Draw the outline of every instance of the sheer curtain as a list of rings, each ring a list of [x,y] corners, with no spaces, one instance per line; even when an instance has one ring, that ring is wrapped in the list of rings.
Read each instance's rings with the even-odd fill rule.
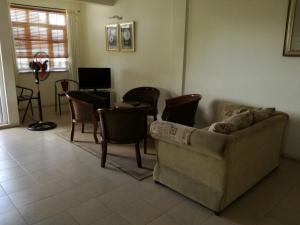
[[[67,10],[68,31],[69,49],[70,53],[69,58],[69,67],[71,75],[71,79],[78,81],[78,64],[79,60],[78,35],[79,12],[75,10]]]

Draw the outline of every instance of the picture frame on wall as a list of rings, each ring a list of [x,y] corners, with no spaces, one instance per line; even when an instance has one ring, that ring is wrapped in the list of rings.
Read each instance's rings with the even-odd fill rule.
[[[124,22],[119,24],[120,42],[120,50],[124,52],[134,52],[135,50],[135,22],[133,21],[129,22]]]
[[[119,51],[119,25],[117,24],[109,24],[105,26],[106,44],[106,50],[109,51]]]
[[[300,56],[300,0],[290,0],[289,3],[287,21],[286,25],[285,40],[283,54],[285,56]]]

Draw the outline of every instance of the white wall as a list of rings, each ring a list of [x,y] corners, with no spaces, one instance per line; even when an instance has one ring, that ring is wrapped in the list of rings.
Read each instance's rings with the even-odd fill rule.
[[[181,93],[183,66],[184,36],[185,22],[185,0],[166,0],[162,1],[158,0],[118,0],[114,6],[104,6],[93,4],[84,4],[81,10],[82,25],[81,26],[81,43],[80,47],[81,51],[80,57],[81,59],[80,66],[91,67],[112,67],[113,91],[119,101],[125,92],[132,88],[139,86],[152,86],[157,87],[161,90],[160,107],[161,110],[165,98],[173,95],[177,95]],[[119,22],[121,21],[108,19],[109,16],[118,15],[123,16],[123,21],[136,21],[136,52],[132,53],[116,52],[107,52],[105,48],[105,25],[109,23]]]
[[[300,140],[299,136],[300,128],[300,61],[299,57],[290,58],[282,56],[288,0],[228,0],[224,1],[214,0],[190,0],[189,9],[189,15],[187,49],[187,56],[185,88],[185,93],[196,92],[203,94],[203,99],[200,103],[202,112],[202,118],[207,121],[211,119],[208,115],[214,101],[220,99],[230,100],[258,106],[274,106],[279,110],[286,112],[291,116],[287,132],[286,142],[284,150],[285,155],[300,159]]]
[[[54,95],[54,82],[57,80],[67,78],[72,79],[72,75],[68,72],[52,72],[50,76],[47,80],[40,83],[41,90],[42,104],[43,106],[48,105],[53,105],[55,100]],[[65,9],[76,11],[80,10],[80,3],[70,1],[66,1],[60,0],[61,1],[45,0],[42,1],[38,0],[7,0],[11,3],[13,3],[29,5],[45,7]],[[34,82],[34,78],[32,73],[16,73],[16,81],[17,85],[33,88],[36,92],[36,86]],[[34,106],[37,106],[37,102],[34,100]]]
[[[19,115],[17,106],[16,91],[15,87],[14,66],[14,55],[12,47],[11,49],[12,44],[11,33],[10,23],[7,2],[0,0],[0,45],[1,49],[3,66],[4,80],[5,90],[6,88],[7,106],[9,111],[8,116],[8,121],[10,125],[17,125],[19,122]]]

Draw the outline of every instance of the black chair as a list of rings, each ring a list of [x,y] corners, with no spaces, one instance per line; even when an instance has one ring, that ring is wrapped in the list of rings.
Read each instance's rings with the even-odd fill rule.
[[[61,114],[61,97],[65,97],[66,93],[66,92],[70,90],[70,86],[72,85],[76,88],[74,89],[77,90],[79,89],[79,85],[77,81],[70,79],[61,79],[56,81],[55,82],[55,112],[57,112],[57,101],[58,103],[60,116]]]
[[[126,102],[138,102],[150,105],[147,113],[148,115],[152,115],[154,118],[154,120],[157,120],[157,112],[158,114],[157,105],[158,99],[160,95],[160,91],[156,88],[152,87],[140,87],[129,90],[123,97],[123,101]]]
[[[16,85],[17,93],[17,98],[18,106],[20,102],[27,101],[27,103],[25,111],[22,119],[22,123],[23,123],[27,114],[29,108],[30,106],[32,115],[34,114],[32,105],[33,93],[33,89],[28,88]]]
[[[71,119],[72,125],[71,130],[70,141],[73,141],[74,137],[75,125],[77,123],[81,123],[82,125],[82,133],[84,133],[84,126],[85,122],[89,122],[93,123],[94,129],[93,136],[94,134],[95,143],[98,143],[97,132],[99,118],[98,114],[96,110],[99,108],[105,108],[107,107],[106,98],[101,97],[93,94],[79,91],[67,91],[66,96],[69,101],[70,108],[71,114]]]
[[[111,109],[97,109],[100,116],[100,124],[102,136],[102,140],[101,142],[102,148],[101,167],[105,167],[106,158],[107,152],[107,143],[120,144],[128,144],[135,143],[135,147],[137,162],[138,167],[142,168],[142,164],[140,152],[139,143],[143,140],[145,141],[147,137],[147,115],[146,110],[137,108],[115,108]],[[143,147],[146,148],[146,145]]]
[[[185,95],[173,98],[167,99],[165,108],[163,112],[162,117],[163,120],[177,123],[182,124],[188,126],[194,126],[194,120],[195,116],[198,106],[198,104],[202,97],[200,94],[188,94],[190,95]]]

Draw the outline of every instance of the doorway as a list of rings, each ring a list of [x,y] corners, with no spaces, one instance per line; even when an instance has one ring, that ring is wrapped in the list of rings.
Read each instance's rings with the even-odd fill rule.
[[[0,45],[0,126],[8,124],[7,102],[5,88],[4,79],[3,64],[1,48],[1,42]]]

